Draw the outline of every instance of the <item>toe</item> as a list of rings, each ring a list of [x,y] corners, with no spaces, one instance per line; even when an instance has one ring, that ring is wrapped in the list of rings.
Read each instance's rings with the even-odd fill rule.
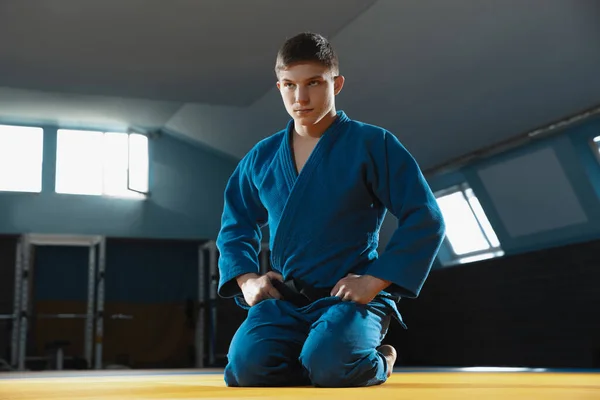
[[[390,377],[397,357],[397,353],[395,349],[395,348],[390,345],[382,345],[378,350],[385,358],[387,362],[387,376]]]

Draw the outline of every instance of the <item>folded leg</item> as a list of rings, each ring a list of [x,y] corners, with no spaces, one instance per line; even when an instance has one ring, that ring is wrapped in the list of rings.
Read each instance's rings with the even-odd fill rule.
[[[386,381],[387,366],[386,359],[377,349],[385,336],[391,319],[389,311],[384,304],[361,305],[354,302],[341,302],[332,306],[314,323],[302,350],[300,358],[302,364],[307,371],[312,385],[322,387],[349,387],[368,386],[380,384]]]
[[[228,357],[228,363],[225,369],[225,383],[229,386],[253,387],[260,386],[302,386],[310,384],[306,374],[298,360],[299,355],[310,328],[310,323],[306,320],[301,319],[289,303],[277,300],[265,300],[250,308],[246,319],[238,329],[231,342]]]

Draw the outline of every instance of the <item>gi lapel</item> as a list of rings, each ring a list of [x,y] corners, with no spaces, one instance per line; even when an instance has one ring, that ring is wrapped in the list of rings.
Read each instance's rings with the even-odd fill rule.
[[[282,153],[282,162],[285,173],[286,182],[290,189],[288,198],[284,207],[282,213],[273,241],[273,246],[271,254],[271,260],[273,267],[282,272],[284,257],[285,242],[294,236],[292,228],[294,219],[298,212],[302,211],[301,201],[302,196],[310,185],[310,179],[316,169],[335,141],[343,126],[349,119],[343,111],[338,111],[338,116],[332,124],[324,133],[308,158],[304,166],[298,175],[292,153],[291,133],[294,125],[292,120],[288,125],[281,149]]]

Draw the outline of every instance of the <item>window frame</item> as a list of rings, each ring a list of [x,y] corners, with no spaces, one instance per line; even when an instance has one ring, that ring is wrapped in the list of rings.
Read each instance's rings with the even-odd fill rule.
[[[130,130],[113,130],[85,129],[60,128],[56,130],[57,138],[57,146],[56,151],[58,152],[58,135],[60,131],[75,131],[101,133],[104,139],[108,133],[117,134],[122,134],[127,136],[127,166],[126,173],[127,191],[141,195],[141,197],[132,196],[114,195],[105,193],[104,183],[101,185],[103,186],[102,193],[92,193],[86,194],[62,192],[56,192],[56,186],[54,190],[57,194],[66,195],[75,195],[122,199],[125,200],[139,200],[137,201],[147,200],[150,195],[150,175],[151,171],[150,162],[150,136],[146,134]],[[146,147],[148,165],[146,173],[147,185],[146,183],[147,190],[143,191],[131,188],[131,153],[130,148],[132,135],[137,135],[146,137],[147,143],[147,149]],[[103,183],[105,178],[105,166],[103,163],[102,168],[102,177]],[[57,166],[59,162],[58,153],[57,153],[55,162]],[[58,173],[56,173],[55,180],[55,187],[58,177]]]
[[[128,136],[127,166],[127,189],[130,191],[144,195],[143,196],[146,200],[150,195],[150,136],[134,131],[129,130],[125,132]],[[131,153],[130,149],[131,143],[131,139],[132,135],[138,135],[146,137],[147,142],[147,146],[146,150],[148,163],[147,170],[146,181],[147,191],[142,191],[138,190],[131,187]]]
[[[597,162],[600,163],[600,133],[599,135],[595,135],[589,139],[589,144],[592,151]]]
[[[26,129],[30,129],[38,131],[38,133],[41,133],[41,156],[39,164],[39,188],[27,190],[3,189],[0,188],[0,194],[25,194],[23,193],[32,194],[41,194],[44,190],[44,175],[45,157],[46,133],[44,127],[39,126],[4,123],[0,123],[0,128],[5,127],[9,128]]]
[[[468,183],[464,182],[435,192],[434,196],[436,199],[457,193],[461,193],[463,198],[467,204],[476,222],[480,232],[484,239],[489,245],[489,249],[478,250],[462,254],[457,254],[450,240],[446,234],[443,240],[444,246],[450,256],[448,260],[439,260],[443,266],[451,266],[459,264],[463,264],[480,261],[486,259],[502,257],[505,254],[500,241],[494,229],[495,234],[499,244],[495,247],[488,236],[467,195],[467,190],[471,190],[477,200],[475,192]],[[486,214],[485,216],[493,230],[493,227]]]

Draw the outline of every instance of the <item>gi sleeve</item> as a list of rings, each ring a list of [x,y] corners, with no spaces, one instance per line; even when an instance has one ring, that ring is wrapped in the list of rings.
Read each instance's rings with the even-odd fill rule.
[[[224,206],[221,221],[221,226],[216,243],[219,253],[219,279],[218,292],[221,297],[230,298],[242,293],[234,278],[247,273],[260,273],[258,254],[260,250],[260,244],[262,237],[261,228],[267,224],[268,220],[267,212],[259,198],[257,188],[254,184],[252,177],[253,158],[248,154],[238,165],[229,179],[224,194]]]
[[[393,283],[384,291],[404,297],[417,298],[430,272],[433,263],[445,235],[445,225],[440,208],[417,163],[413,157],[393,134],[385,132],[383,139],[375,148],[372,157],[372,167],[369,174],[371,187],[375,195],[381,202],[398,220],[398,225],[389,242],[380,256],[365,273]]]

